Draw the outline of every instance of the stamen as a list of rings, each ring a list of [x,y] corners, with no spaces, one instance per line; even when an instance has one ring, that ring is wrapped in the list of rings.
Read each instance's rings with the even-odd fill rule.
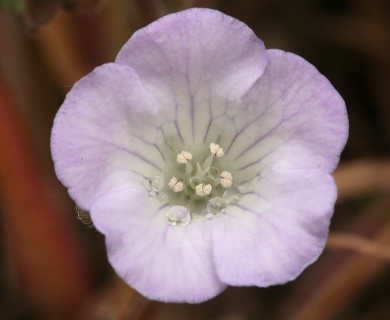
[[[186,176],[190,176],[192,174],[193,170],[193,166],[191,162],[187,162],[186,165],[186,173],[185,171]]]
[[[206,174],[211,166],[214,158],[214,155],[210,154],[202,164],[202,168],[204,168],[204,173],[202,174]]]
[[[174,168],[168,167],[172,170],[168,184],[162,176],[155,176],[147,180],[146,188],[150,197],[155,198],[165,205],[173,206],[167,210],[166,218],[169,225],[183,225],[189,223],[191,219],[191,213],[209,219],[216,217],[225,212],[226,208],[230,205],[236,204],[242,195],[241,189],[233,184],[233,176],[231,172],[227,171],[223,171],[224,162],[217,159],[224,155],[224,150],[217,144],[213,142],[209,144],[209,154],[200,154],[206,158],[201,159],[196,155],[193,156],[190,152],[182,150],[176,157],[177,163]],[[165,189],[167,184],[169,189]],[[175,196],[171,192],[177,193]]]
[[[204,185],[206,184],[202,183],[198,185],[197,185],[195,190],[197,195],[202,196],[208,195],[210,194],[212,190],[212,186],[210,184]]]
[[[183,191],[184,187],[183,182],[179,180],[175,177],[172,177],[169,182],[168,185],[174,192],[179,192]]]
[[[210,143],[209,148],[211,154],[216,157],[222,157],[224,155],[224,151],[223,150],[219,145],[214,143]]]
[[[192,160],[192,154],[189,152],[185,151],[181,151],[177,156],[177,162],[180,164],[186,164],[187,162]]]
[[[230,188],[232,186],[233,178],[232,174],[231,173],[227,171],[223,171],[220,175],[220,181],[221,185],[225,188]]]

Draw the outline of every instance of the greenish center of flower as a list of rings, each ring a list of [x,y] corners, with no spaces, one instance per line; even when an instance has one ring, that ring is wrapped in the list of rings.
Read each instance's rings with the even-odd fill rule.
[[[149,179],[147,187],[151,198],[156,198],[170,207],[166,212],[167,222],[172,225],[181,225],[188,224],[191,220],[191,216],[196,215],[210,219],[222,214],[230,204],[237,203],[241,195],[240,188],[234,185],[234,178],[232,173],[224,168],[223,162],[218,161],[225,155],[223,150],[217,143],[210,143],[208,155],[204,158],[195,160],[192,154],[188,151],[184,150],[177,154],[176,159],[176,163],[165,172],[163,176],[155,176]]]

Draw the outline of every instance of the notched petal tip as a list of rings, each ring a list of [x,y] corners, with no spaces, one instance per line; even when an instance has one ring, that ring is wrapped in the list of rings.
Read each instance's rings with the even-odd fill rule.
[[[265,50],[263,43],[245,24],[214,10],[195,8],[166,16],[135,33],[120,51],[115,64],[108,64],[98,68],[77,83],[68,95],[55,120],[51,140],[52,152],[57,174],[78,204],[89,211],[97,229],[105,234],[109,260],[116,271],[128,284],[150,299],[168,302],[203,302],[225,290],[226,284],[267,286],[284,283],[293,279],[318,257],[324,247],[336,195],[334,183],[329,174],[335,167],[348,136],[348,121],[343,100],[331,85],[314,67],[298,56],[278,50]],[[167,125],[181,139],[181,146],[202,136],[204,142],[209,131],[216,136],[221,136],[211,114],[219,108],[217,114],[226,115],[225,106],[230,103],[236,107],[249,108],[236,116],[234,124],[244,125],[233,135],[225,134],[221,139],[228,137],[226,153],[215,143],[210,150],[210,165],[214,156],[234,160],[234,179],[240,181],[240,174],[259,178],[254,188],[227,206],[223,198],[223,212],[218,219],[208,221],[199,216],[191,216],[191,224],[182,211],[170,216],[168,210],[179,206],[161,205],[160,201],[152,201],[137,181],[161,176],[165,158],[156,145],[156,129],[142,131],[149,115],[155,115],[157,106]],[[221,187],[198,182],[195,187],[198,198],[210,195],[214,187],[231,188],[233,175],[224,170],[219,176]],[[185,188],[177,177],[169,176],[168,187],[179,193]],[[176,158],[178,163],[187,165],[193,155],[183,150]],[[209,118],[209,125],[200,136],[195,133],[199,123],[206,123]],[[221,206],[220,197],[210,199],[208,210],[214,204]],[[284,160],[289,162],[275,169]],[[203,171],[198,162],[198,172]]]
[[[285,74],[281,74],[279,80],[282,85],[287,81],[296,78],[297,91],[289,94],[295,95],[290,107],[294,112],[299,105],[301,114],[297,114],[294,118],[301,117],[306,117],[306,125],[314,128],[323,138],[328,143],[317,141],[317,145],[327,150],[330,157],[336,156],[336,160],[329,172],[333,172],[338,163],[339,157],[347,142],[349,133],[349,124],[347,111],[345,101],[336,89],[326,77],[313,65],[303,58],[293,53],[275,49],[268,49],[267,52],[270,60],[270,64],[289,70]],[[318,139],[320,138],[316,135],[313,137]],[[283,93],[288,96],[288,92]],[[302,90],[305,86],[306,90]],[[289,89],[294,91],[294,88]],[[308,137],[311,134],[307,133]]]
[[[275,163],[283,161],[290,167],[294,167],[298,169],[320,169],[326,172],[333,172],[339,161],[341,152],[346,144],[348,133],[348,119],[344,100],[326,78],[311,64],[297,55],[280,50],[267,50],[269,62],[262,76],[244,98],[245,112],[239,113],[236,117],[236,121],[240,124],[228,148],[229,156],[233,157],[238,170],[244,175],[250,175],[250,171],[257,172],[262,169],[274,166]]]
[[[293,169],[283,169],[275,172],[271,175],[262,179],[250,195],[244,195],[240,201],[234,209],[227,209],[229,214],[213,229],[214,256],[217,272],[222,282],[231,285],[253,285],[264,287],[285,283],[294,279],[309,265],[318,259],[325,245],[336,198],[336,190],[334,181],[330,174],[314,169],[309,176],[302,178],[299,172]],[[238,262],[232,265],[228,262],[234,259]]]
[[[175,91],[196,94],[210,88],[222,97],[236,100],[243,96],[262,74],[267,63],[267,54],[263,43],[248,26],[241,22],[216,10],[200,8],[193,8],[165,16],[136,32],[123,47],[118,54],[115,62],[132,66],[147,84],[149,91],[158,96],[160,101],[170,92]]]
[[[199,303],[210,299],[222,292],[227,287],[217,277],[212,258],[210,238],[211,234],[207,227],[196,218],[188,224],[173,226],[166,221],[165,212],[157,202],[150,201],[146,194],[141,188],[133,187],[101,198],[93,207],[91,211],[91,216],[98,230],[105,234],[107,250],[110,263],[121,278],[143,295],[151,299],[166,302],[176,302]]]

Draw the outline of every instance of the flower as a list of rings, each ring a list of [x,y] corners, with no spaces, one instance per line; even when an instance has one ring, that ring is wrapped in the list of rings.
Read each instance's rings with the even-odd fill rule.
[[[56,173],[79,207],[90,212],[94,224],[105,236],[109,261],[117,273],[131,286],[150,299],[164,301],[196,303],[212,298],[224,290],[227,285],[264,287],[287,282],[297,277],[306,267],[317,259],[324,247],[337,193],[332,175],[347,139],[348,123],[344,101],[325,77],[300,56],[279,50],[265,50],[263,43],[247,26],[235,19],[211,9],[190,9],[178,13],[167,15],[135,33],[119,52],[115,62],[102,65],[76,83],[67,96],[54,121],[51,144]]]

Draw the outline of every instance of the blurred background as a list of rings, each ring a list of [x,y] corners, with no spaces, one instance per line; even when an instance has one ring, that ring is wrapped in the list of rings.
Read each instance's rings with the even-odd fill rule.
[[[219,319],[223,320],[262,319],[325,320],[329,319],[352,320],[390,319],[390,48],[390,2],[385,0],[71,0],[0,0],[0,266],[0,319]],[[103,237],[91,226],[85,213],[75,210],[74,204],[55,176],[49,148],[50,134],[53,119],[66,94],[75,82],[98,65],[113,61],[118,51],[134,31],[163,15],[191,7],[215,8],[247,23],[265,43],[267,48],[278,48],[297,53],[315,65],[333,84],[345,99],[350,117],[350,137],[335,176],[340,191],[328,243],[323,255],[296,280],[286,285],[267,288],[229,288],[217,298],[199,305],[165,304],[149,301],[136,293],[115,276],[106,259]]]

